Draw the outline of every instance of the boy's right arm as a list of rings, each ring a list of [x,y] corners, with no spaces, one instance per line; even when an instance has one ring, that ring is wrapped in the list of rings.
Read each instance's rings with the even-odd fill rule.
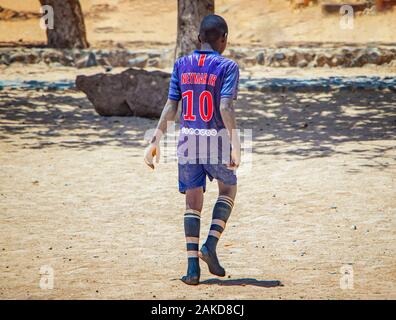
[[[179,74],[178,70],[179,60],[177,60],[174,66],[170,81],[168,99],[163,110],[159,121],[150,144],[146,149],[144,157],[144,160],[148,166],[154,169],[153,158],[156,157],[156,163],[159,163],[160,155],[159,143],[162,136],[166,131],[167,129],[168,122],[173,122],[177,114],[178,104],[182,97],[182,95],[179,80]]]
[[[173,99],[168,99],[162,112],[159,122],[148,147],[146,148],[144,156],[145,163],[154,170],[153,160],[154,156],[156,159],[156,163],[159,163],[160,157],[160,151],[159,146],[162,135],[166,132],[168,123],[175,121],[177,113],[178,105],[178,101],[172,100]]]

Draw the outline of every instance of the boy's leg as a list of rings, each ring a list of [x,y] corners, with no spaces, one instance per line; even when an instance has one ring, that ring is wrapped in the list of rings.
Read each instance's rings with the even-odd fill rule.
[[[220,264],[217,257],[216,250],[217,244],[220,237],[225,228],[228,219],[231,213],[233,207],[237,189],[237,185],[228,185],[218,180],[219,192],[219,196],[213,210],[211,227],[206,242],[202,247],[199,254],[202,259],[208,264],[209,270],[212,273],[219,276],[225,276],[225,271],[224,269]]]
[[[199,187],[192,189],[186,190],[186,209],[184,217],[184,225],[186,241],[188,262],[187,275],[182,277],[182,281],[187,284],[191,285],[195,285],[199,283],[200,273],[199,261],[198,254],[199,238],[200,230],[200,215],[202,210],[203,202],[203,187]]]

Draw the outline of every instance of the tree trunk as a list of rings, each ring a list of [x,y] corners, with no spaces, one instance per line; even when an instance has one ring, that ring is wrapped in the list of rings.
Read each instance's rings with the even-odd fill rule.
[[[40,0],[41,5],[47,5],[52,6],[54,13],[54,29],[46,28],[48,46],[54,48],[85,48],[90,47],[86,37],[86,32],[84,18],[79,0]]]
[[[175,54],[176,58],[189,53],[199,48],[199,44],[198,37],[200,22],[206,15],[214,13],[215,4],[215,0],[178,0],[178,22],[177,45]]]

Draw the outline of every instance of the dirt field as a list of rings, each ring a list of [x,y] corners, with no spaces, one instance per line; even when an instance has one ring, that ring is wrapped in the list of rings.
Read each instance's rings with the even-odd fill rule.
[[[390,93],[263,94],[242,92],[238,105],[238,117],[241,128],[252,128],[254,137],[252,168],[242,167],[236,205],[219,246],[219,254],[229,276],[219,281],[208,273],[206,266],[202,265],[202,285],[190,288],[177,279],[184,274],[186,259],[183,226],[183,196],[177,193],[176,163],[162,163],[154,172],[145,167],[142,160],[144,131],[155,126],[155,120],[135,118],[105,118],[97,116],[84,95],[74,92],[4,91],[0,93],[0,280],[0,299],[65,299],[74,298],[183,299],[228,298],[277,299],[396,298],[396,227],[394,219],[396,211],[396,153],[395,146],[396,130],[395,95]],[[209,226],[212,206],[216,198],[216,187],[212,182],[206,195],[200,236],[205,239]],[[52,267],[55,275],[53,290],[39,289],[40,268],[46,265]],[[344,290],[340,288],[340,268],[346,265],[353,268],[354,289]]]

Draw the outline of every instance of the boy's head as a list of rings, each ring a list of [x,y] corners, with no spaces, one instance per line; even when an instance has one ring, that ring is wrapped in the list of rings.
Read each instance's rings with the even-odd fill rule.
[[[223,53],[227,45],[228,27],[226,21],[220,16],[211,14],[206,16],[202,21],[200,27],[199,34],[198,38],[201,44],[208,43],[212,48],[214,50],[220,53]]]

